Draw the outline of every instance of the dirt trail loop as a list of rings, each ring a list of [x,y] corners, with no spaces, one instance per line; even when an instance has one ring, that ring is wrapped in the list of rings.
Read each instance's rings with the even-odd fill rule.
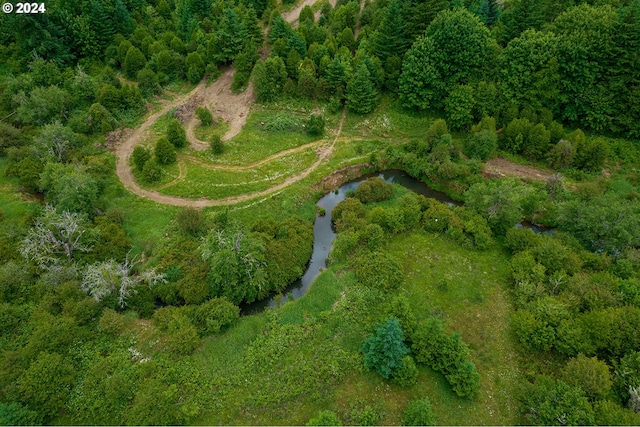
[[[134,179],[132,172],[128,165],[128,156],[125,164],[119,155],[117,167],[118,175],[127,189],[138,196],[150,199],[154,202],[176,206],[200,208],[215,206],[222,206],[235,204],[256,198],[270,195],[283,189],[305,178],[329,158],[333,151],[334,146],[340,135],[346,113],[346,109],[344,109],[335,138],[329,146],[317,152],[318,158],[309,168],[298,174],[289,177],[281,183],[262,191],[219,199],[214,200],[203,198],[195,200],[161,194],[154,191],[146,190],[140,187]],[[142,134],[141,129],[146,126],[148,128],[152,122],[145,122],[145,125],[134,132],[134,134]],[[130,137],[126,142],[135,144],[136,139]],[[159,111],[156,118],[163,114]],[[165,107],[167,112],[171,107]],[[130,179],[122,179],[128,177],[130,175]],[[125,145],[124,142],[119,149]]]
[[[205,78],[189,93],[179,96],[166,104],[158,111],[150,115],[139,128],[126,130],[124,138],[115,150],[116,160],[116,173],[126,189],[137,195],[161,204],[199,208],[209,206],[229,205],[274,193],[306,177],[314,170],[332,153],[335,144],[340,135],[345,115],[343,111],[337,134],[330,146],[319,149],[317,153],[319,158],[310,168],[299,174],[287,178],[284,182],[264,191],[215,200],[203,199],[195,200],[161,194],[155,191],[146,190],[138,185],[129,164],[132,153],[137,143],[143,141],[150,127],[162,116],[173,108],[194,104],[203,104],[209,108],[215,118],[222,117],[229,127],[222,139],[224,141],[231,139],[241,131],[246,122],[250,107],[255,97],[251,83],[244,92],[239,94],[233,93],[230,89],[235,70],[229,67],[214,83],[207,87]],[[208,144],[197,139],[194,132],[197,120],[190,110],[187,115],[186,134],[192,148],[200,150],[207,148]],[[258,166],[274,159],[309,148],[308,145],[275,154],[252,165],[229,167],[238,170]],[[304,6],[314,4],[319,0],[305,0],[287,13],[282,15],[289,24],[297,20],[300,12]],[[176,179],[159,188],[165,188],[183,179],[186,174],[186,166],[180,162],[180,174]],[[333,7],[337,0],[329,0]],[[220,165],[218,169],[225,169]]]

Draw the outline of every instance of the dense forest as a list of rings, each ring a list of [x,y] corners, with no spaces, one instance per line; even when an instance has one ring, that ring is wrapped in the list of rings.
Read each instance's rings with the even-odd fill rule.
[[[298,2],[294,0],[50,0],[44,13],[3,13],[0,18],[0,425],[298,424],[317,425],[433,425],[437,424],[640,425],[640,0],[327,0]],[[340,194],[341,185],[359,176],[397,168],[451,198],[448,204],[377,177],[366,179],[329,212],[315,204],[323,195]],[[294,299],[292,288],[305,272],[314,251],[314,221],[330,214],[335,237],[328,260],[306,295]]]

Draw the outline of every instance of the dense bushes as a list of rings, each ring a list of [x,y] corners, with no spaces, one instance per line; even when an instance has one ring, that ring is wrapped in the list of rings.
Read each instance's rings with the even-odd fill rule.
[[[364,285],[373,288],[377,288],[386,291],[394,289],[401,285],[403,281],[403,274],[399,264],[393,257],[385,252],[370,252],[362,255],[355,260],[354,272],[359,282]]]
[[[409,426],[429,426],[436,425],[435,417],[432,411],[432,406],[430,401],[427,397],[409,402],[404,412],[402,419],[402,425]]]
[[[383,200],[387,200],[393,196],[393,185],[386,183],[383,178],[373,177],[360,184],[354,193],[354,197],[364,203],[378,202]]]
[[[466,345],[461,339],[458,333],[446,335],[442,321],[436,318],[431,318],[419,327],[412,337],[412,350],[418,363],[422,363],[443,374],[456,394],[462,397],[473,397],[478,391],[480,384],[480,377],[474,364],[468,359],[469,351]]]

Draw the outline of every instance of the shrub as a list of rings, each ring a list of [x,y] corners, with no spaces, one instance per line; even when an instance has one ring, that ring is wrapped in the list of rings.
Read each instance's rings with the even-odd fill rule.
[[[213,117],[212,114],[208,108],[204,107],[198,107],[195,111],[196,115],[201,122],[202,127],[203,126],[208,126],[212,125],[213,121]]]
[[[410,355],[407,355],[402,358],[400,369],[399,367],[393,375],[393,380],[401,386],[406,387],[412,386],[417,383],[418,374],[418,370],[415,363],[413,359]]]
[[[162,175],[162,168],[153,159],[149,159],[145,164],[142,170],[143,178],[147,183],[153,183],[157,182],[161,179]]]
[[[172,119],[169,123],[167,127],[166,137],[169,142],[176,148],[181,148],[187,145],[186,133],[183,127],[177,119]]]
[[[394,190],[393,185],[385,182],[385,180],[379,177],[373,177],[360,184],[354,193],[354,197],[364,203],[377,202],[389,199],[393,196]]]
[[[360,283],[368,287],[380,289],[384,291],[388,291],[396,288],[403,282],[403,272],[398,262],[390,255],[385,252],[370,252],[359,257],[356,261],[354,269],[355,276]]]
[[[471,135],[467,140],[464,148],[465,154],[471,158],[479,159],[485,161],[493,154],[497,147],[497,134],[488,130],[482,130]]]
[[[349,425],[372,426],[376,425],[383,419],[384,415],[378,405],[373,406],[365,404],[365,403],[362,399],[358,399],[355,403],[351,404],[349,409],[347,421]]]
[[[156,74],[148,68],[144,68],[137,73],[137,79],[139,88],[141,93],[146,96],[159,93],[161,90]]]
[[[375,334],[365,340],[360,350],[364,355],[364,362],[366,367],[375,371],[387,380],[396,371],[402,367],[403,358],[409,351],[403,340],[403,332],[399,322],[395,317],[390,317],[382,324],[377,329]]]
[[[432,411],[432,406],[430,400],[426,397],[422,398],[422,399],[411,401],[407,406],[404,412],[402,420],[402,425],[407,426],[431,426],[436,425],[435,418]]]
[[[534,231],[529,228],[521,227],[515,227],[507,230],[505,241],[505,246],[514,254],[531,248],[537,245],[540,240],[540,236],[535,233]]]
[[[589,358],[580,353],[576,358],[571,359],[566,365],[564,373],[564,380],[568,385],[581,388],[587,395],[590,399],[595,399],[607,394],[611,387],[611,382],[609,369],[606,363],[597,359],[596,357]]]
[[[176,151],[174,145],[169,142],[167,138],[161,138],[156,142],[155,152],[155,156],[159,164],[167,165],[175,162],[177,156]]]
[[[202,212],[193,208],[185,208],[178,212],[176,219],[180,231],[186,234],[198,237],[206,231],[206,224]]]
[[[310,419],[306,426],[341,426],[342,424],[339,418],[334,412],[326,410],[327,411],[321,411],[314,417]]]
[[[116,336],[123,330],[125,326],[125,322],[123,317],[118,313],[111,309],[105,308],[99,320],[99,329],[105,333],[109,335]]]
[[[213,135],[210,144],[211,151],[212,149],[213,154],[218,155],[219,155],[223,154],[224,150],[224,145],[219,135]]]
[[[239,318],[239,308],[230,302],[225,298],[214,298],[195,308],[194,320],[194,324],[202,335],[208,335],[218,333],[224,327],[229,325]]]
[[[323,135],[325,126],[325,121],[323,116],[319,114],[312,114],[309,118],[306,124],[306,130],[307,134],[314,136],[319,136]]]
[[[467,345],[461,340],[459,332],[448,336],[445,332],[442,320],[435,318],[431,318],[415,332],[413,339],[412,348],[417,362],[426,364],[436,371],[443,373],[455,393],[461,397],[473,397],[477,392],[480,386],[479,375],[475,366],[469,359],[469,351]]]
[[[139,171],[143,171],[144,166],[151,158],[151,154],[149,150],[145,148],[140,146],[136,146],[133,151],[132,155],[132,159],[136,167]]]

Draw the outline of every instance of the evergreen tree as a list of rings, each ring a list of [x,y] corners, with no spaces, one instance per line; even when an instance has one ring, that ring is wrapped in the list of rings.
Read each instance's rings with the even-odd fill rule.
[[[354,74],[347,87],[346,97],[347,101],[346,105],[350,111],[360,114],[368,114],[374,110],[378,103],[378,95],[371,80],[369,72],[365,65],[361,65]]]
[[[394,55],[402,57],[409,46],[405,25],[401,11],[401,4],[399,0],[391,0],[386,10],[381,24],[372,35],[370,43],[372,53],[378,57],[383,63],[389,57]]]
[[[115,31],[125,36],[125,37],[129,35],[133,32],[135,28],[135,24],[128,10],[121,0],[116,0],[114,10],[114,17]]]
[[[136,146],[133,151],[132,155],[132,159],[136,167],[139,171],[143,171],[144,166],[151,158],[151,154],[148,149],[140,146]]]
[[[155,151],[155,156],[160,164],[167,165],[176,162],[176,149],[167,139],[163,137],[158,140],[156,144]]]
[[[402,358],[410,351],[403,341],[403,332],[398,319],[394,317],[390,317],[382,324],[377,329],[375,334],[365,340],[360,350],[365,355],[364,360],[366,368],[374,370],[386,379],[390,378],[394,371],[402,366]]]
[[[252,76],[258,101],[263,102],[269,102],[275,100],[281,92],[287,79],[286,67],[281,57],[270,57],[264,62],[260,60],[255,65]]]
[[[143,53],[137,48],[132,46],[128,50],[123,64],[125,73],[129,78],[135,78],[138,72],[143,69],[146,65],[146,59]]]
[[[298,68],[302,60],[297,50],[291,48],[287,56],[286,61],[286,67],[288,76],[294,80],[297,80],[298,76]]]
[[[403,10],[403,15],[407,33],[408,40],[414,40],[418,37],[423,35],[426,29],[440,11],[447,9],[450,5],[448,0],[432,0],[428,1],[422,0],[405,0]]]
[[[112,42],[115,33],[114,29],[114,25],[111,18],[104,8],[100,0],[91,0],[91,9],[89,17],[91,28],[95,34],[95,40],[102,51]]]
[[[169,123],[167,127],[167,131],[166,136],[167,140],[176,148],[182,148],[187,144],[186,133],[184,129],[180,123],[177,119],[172,119]]]
[[[185,62],[185,66],[187,69],[187,77],[191,83],[197,83],[203,78],[205,71],[205,66],[204,62],[202,58],[198,52],[192,52],[187,55]]]
[[[511,4],[510,8],[505,10],[501,15],[498,21],[497,38],[501,44],[506,45],[512,39],[518,36],[524,31],[528,29],[540,29],[545,20],[545,13],[544,6],[542,1],[519,0],[514,0]]]

